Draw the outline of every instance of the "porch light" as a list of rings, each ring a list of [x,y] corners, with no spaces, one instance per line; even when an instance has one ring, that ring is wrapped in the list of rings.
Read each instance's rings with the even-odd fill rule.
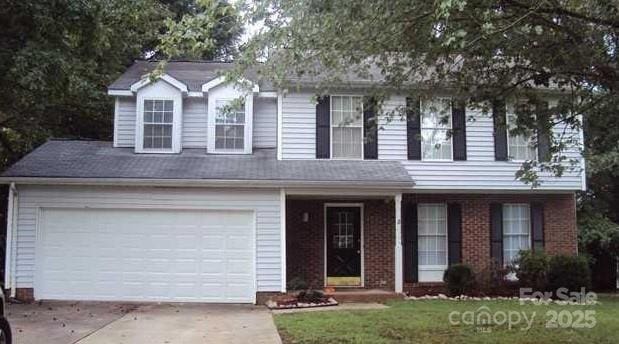
[[[302,215],[302,222],[307,223],[309,220],[309,214],[308,212],[304,212]]]

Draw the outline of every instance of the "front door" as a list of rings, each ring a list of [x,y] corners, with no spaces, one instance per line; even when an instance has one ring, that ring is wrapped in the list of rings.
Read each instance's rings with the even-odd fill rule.
[[[327,207],[327,221],[326,225],[327,247],[327,285],[332,286],[361,286],[361,212],[359,207]]]

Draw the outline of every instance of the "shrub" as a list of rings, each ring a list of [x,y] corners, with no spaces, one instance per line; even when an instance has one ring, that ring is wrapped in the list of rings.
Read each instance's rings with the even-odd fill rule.
[[[475,280],[472,268],[466,264],[454,264],[445,271],[443,279],[447,286],[448,293],[453,296],[459,295],[466,294],[471,291],[471,290],[474,285]]]
[[[591,275],[587,259],[582,256],[576,256],[558,255],[550,258],[547,275],[548,283],[548,287],[550,291],[555,292],[560,288],[567,288],[569,292],[579,292],[582,287],[589,289],[591,284]]]
[[[549,266],[549,256],[543,252],[521,251],[519,254],[519,258],[516,263],[515,273],[521,287],[526,287],[531,288],[535,291],[546,291],[548,286],[547,273]]]
[[[297,296],[297,301],[301,303],[319,303],[324,301],[325,299],[324,295],[321,291],[315,290],[308,290],[306,291],[301,291]]]
[[[507,278],[508,274],[511,272],[510,269],[505,267],[501,264],[497,264],[494,262],[481,271],[476,276],[476,287],[478,294],[486,296],[510,296],[517,295],[517,288],[514,283]]]
[[[290,290],[303,290],[308,289],[308,285],[306,281],[303,278],[299,277],[294,277],[288,282],[287,289]]]

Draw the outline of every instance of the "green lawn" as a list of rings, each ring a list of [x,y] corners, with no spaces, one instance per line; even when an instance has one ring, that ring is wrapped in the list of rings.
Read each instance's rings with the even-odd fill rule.
[[[590,306],[556,305],[521,305],[516,301],[471,301],[463,302],[435,300],[429,301],[396,301],[389,303],[390,309],[357,311],[331,311],[275,315],[275,322],[285,343],[486,343],[498,342],[507,343],[619,343],[619,297],[600,297],[599,304]],[[483,306],[487,306],[492,315],[498,311],[525,314],[531,319],[533,313],[536,314],[529,330],[521,330],[526,327],[525,320],[510,330],[507,324],[487,326],[467,325],[452,325],[448,319],[451,312],[478,311]],[[550,317],[546,312],[551,311],[563,312],[562,319],[563,324],[572,324],[587,310],[593,310],[596,324],[593,328],[546,328],[546,324]],[[500,322],[502,318],[499,314],[496,319]],[[454,315],[453,319],[462,319]],[[511,315],[515,321],[517,316]]]

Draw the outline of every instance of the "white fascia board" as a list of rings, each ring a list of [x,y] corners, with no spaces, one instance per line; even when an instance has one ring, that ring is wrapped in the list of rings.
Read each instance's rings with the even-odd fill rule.
[[[278,96],[278,92],[274,91],[268,91],[264,92],[259,92],[257,95],[258,98],[277,98]]]
[[[174,87],[178,89],[185,95],[188,93],[188,87],[183,83],[167,74],[164,74],[156,78],[158,80],[162,80],[168,83]],[[146,77],[135,83],[130,86],[131,92],[135,92],[151,83],[151,78]]]
[[[265,188],[290,187],[298,189],[302,189],[306,188],[309,190],[320,188],[331,189],[336,188],[345,189],[368,190],[403,191],[412,189],[411,183],[405,182],[381,183],[375,183],[348,181],[301,181],[279,180],[234,180],[212,179],[155,179],[133,178],[65,178],[43,177],[0,177],[0,184],[8,184],[12,183],[32,185],[100,185],[123,186],[150,186],[173,187],[232,187]]]
[[[226,77],[222,76],[220,76],[202,85],[202,92],[204,93],[208,93],[210,89],[211,89],[227,82]],[[254,93],[258,93],[259,91],[259,86],[255,83],[244,78],[240,78],[239,82],[244,83],[249,83],[253,85],[252,92]]]
[[[108,90],[108,95],[113,96],[134,96],[134,94],[132,91],[128,90],[117,90],[111,89],[113,90]]]

